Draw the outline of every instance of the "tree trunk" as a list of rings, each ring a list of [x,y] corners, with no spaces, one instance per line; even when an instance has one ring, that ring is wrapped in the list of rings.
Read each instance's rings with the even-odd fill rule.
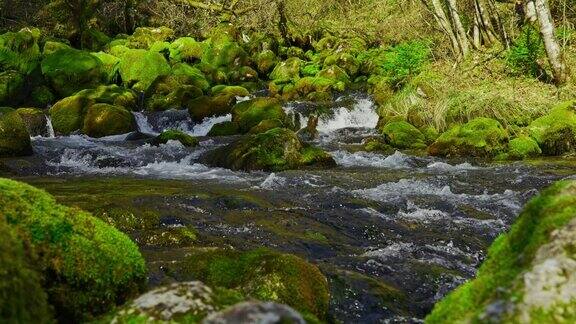
[[[456,0],[447,0],[448,7],[452,21],[454,32],[457,38],[459,46],[461,50],[463,56],[467,56],[469,52],[469,43],[467,37],[466,32],[460,19],[459,12],[458,14]]]
[[[135,5],[134,0],[126,0],[124,8],[124,14],[125,30],[126,34],[132,34],[134,31],[134,20],[133,13],[134,7]]]
[[[566,67],[562,55],[561,49],[555,34],[555,29],[548,4],[546,0],[534,0],[534,2],[536,13],[540,26],[540,31],[545,47],[546,51],[553,73],[554,81],[556,85],[562,85],[566,80]]]
[[[463,55],[456,36],[440,2],[440,0],[431,0],[433,8],[431,9],[436,20],[438,24],[448,37],[450,40],[452,45],[452,49],[457,60],[459,61],[462,59]],[[422,0],[425,6],[429,6],[428,5],[425,0]]]

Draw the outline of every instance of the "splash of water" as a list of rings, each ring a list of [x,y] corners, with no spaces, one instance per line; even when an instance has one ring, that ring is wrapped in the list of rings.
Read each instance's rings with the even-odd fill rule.
[[[55,136],[55,132],[53,126],[52,121],[50,117],[51,116],[46,116],[46,127],[47,137],[52,138],[56,137]]]
[[[375,106],[372,100],[368,98],[358,98],[351,110],[345,107],[336,108],[334,112],[334,116],[328,117],[321,117],[317,128],[319,132],[326,133],[330,133],[336,130],[346,128],[375,128],[377,124],[379,117],[376,111]]]
[[[151,125],[148,120],[148,117],[141,112],[133,112],[133,114],[137,124],[137,128],[139,132],[146,134],[154,135],[158,135],[159,133],[155,131]]]

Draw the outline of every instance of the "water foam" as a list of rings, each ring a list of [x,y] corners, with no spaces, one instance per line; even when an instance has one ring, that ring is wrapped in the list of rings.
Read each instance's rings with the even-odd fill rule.
[[[330,153],[337,163],[339,165],[346,167],[365,167],[388,168],[407,168],[411,167],[411,159],[409,156],[398,151],[391,155],[387,156],[370,152],[364,152],[364,151],[352,153],[343,150],[339,150]]]
[[[372,100],[367,98],[358,98],[351,110],[345,107],[335,108],[333,116],[327,117],[327,116],[319,118],[317,130],[323,133],[330,133],[336,130],[344,128],[375,128],[379,118]]]

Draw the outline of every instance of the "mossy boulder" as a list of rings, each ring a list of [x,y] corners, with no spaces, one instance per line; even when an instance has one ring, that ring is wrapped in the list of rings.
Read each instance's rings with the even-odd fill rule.
[[[319,77],[330,79],[335,81],[336,82],[342,82],[340,83],[346,84],[350,83],[350,77],[346,72],[346,71],[339,67],[334,65],[330,66],[328,66],[321,70],[317,75]]]
[[[276,171],[301,168],[306,166],[323,167],[323,168],[335,166],[335,161],[329,154],[318,148],[303,144],[294,132],[290,130],[282,128],[274,128],[263,133],[252,135],[247,135],[240,139],[226,146],[217,149],[206,154],[203,159],[209,165],[228,168],[234,170],[253,170]]]
[[[275,99],[267,98],[255,98],[241,102],[235,105],[232,110],[232,122],[238,126],[238,130],[242,133],[246,133],[249,132],[264,121],[274,121],[276,127],[290,127],[290,122],[288,117],[282,108],[281,102]]]
[[[178,270],[184,278],[193,278],[200,280],[213,287],[219,287],[237,290],[247,297],[251,297],[263,301],[272,301],[286,304],[303,313],[313,314],[319,318],[325,318],[329,305],[329,292],[327,280],[317,267],[294,255],[284,254],[265,249],[259,249],[246,252],[242,252],[231,250],[221,250],[193,253],[189,256],[178,266]]]
[[[141,290],[146,278],[146,268],[142,257],[137,247],[128,237],[102,221],[83,211],[57,204],[53,197],[43,191],[22,183],[6,179],[0,179],[0,218],[12,229],[27,248],[26,256],[29,264],[42,278],[43,288],[60,321],[65,322],[76,322],[87,320],[90,316],[103,313]],[[29,293],[34,287],[19,287]]]
[[[234,41],[230,41],[226,39],[211,38],[205,42],[205,46],[201,61],[203,63],[216,68],[222,67],[231,68],[237,68],[241,66],[248,65],[249,61],[250,61],[248,55],[240,45]]]
[[[61,49],[45,57],[42,61],[41,66],[44,77],[48,80],[54,90],[61,96],[69,96],[82,89],[94,88],[99,85],[104,81],[106,75],[101,61],[96,57],[87,52],[71,49]]]
[[[52,121],[53,127],[55,132],[62,135],[67,135],[84,127],[84,120],[89,108],[93,105],[99,103],[112,105],[122,107],[128,110],[132,110],[136,108],[137,98],[133,91],[114,85],[109,86],[101,86],[94,89],[89,89],[81,91],[74,95],[63,99],[59,101],[51,107],[49,111]]]
[[[47,118],[43,111],[39,109],[33,108],[20,108],[16,110],[16,111],[22,119],[30,136],[47,136]]]
[[[183,74],[176,75],[160,76],[150,85],[146,92],[146,109],[153,111],[162,111],[170,109],[181,109],[188,106],[188,102],[203,95],[203,90],[193,84],[198,84],[203,86],[202,82],[195,82],[200,79],[192,78]]]
[[[563,154],[576,152],[576,101],[569,101],[559,105],[551,110],[549,114],[535,120],[528,126],[528,130],[531,137],[534,138],[542,150],[543,154],[551,156],[563,155]]]
[[[0,108],[0,157],[24,156],[31,155],[33,152],[29,134],[26,125],[19,114],[14,110],[10,108]]]
[[[24,92],[26,83],[23,75],[16,71],[10,71],[6,71],[0,72],[0,105],[7,105],[12,106],[17,104],[22,99],[22,95]]]
[[[576,280],[576,257],[574,246],[576,239],[576,181],[562,181],[553,185],[528,203],[507,234],[499,236],[489,249],[487,257],[478,271],[476,278],[462,285],[438,303],[432,312],[426,319],[426,323],[571,323],[576,317],[576,292],[572,283]]]
[[[36,86],[32,91],[30,95],[31,102],[34,106],[42,108],[46,108],[55,102],[56,98],[50,88],[45,85]]]
[[[411,124],[405,121],[391,121],[384,126],[381,130],[387,143],[396,148],[405,149],[418,149],[427,148],[425,143],[426,139],[423,133]]]
[[[513,139],[509,142],[508,147],[508,151],[506,155],[508,159],[512,159],[519,160],[527,158],[531,158],[539,156],[543,153],[536,141],[530,137],[526,136],[522,136]]]
[[[225,115],[231,112],[232,107],[236,104],[237,100],[236,97],[248,96],[249,94],[248,90],[239,86],[229,86],[219,85],[221,86],[216,86],[211,89],[211,96],[202,96],[190,101],[187,103],[189,114],[194,121],[201,121],[208,117],[219,116]]]
[[[441,135],[433,144],[428,147],[428,153],[434,156],[459,157],[464,157],[469,156],[474,157],[491,158],[505,151],[508,140],[508,133],[498,121],[488,118],[480,117],[462,125],[457,125]]]
[[[278,61],[276,55],[273,51],[269,50],[265,50],[263,51],[257,55],[255,61],[258,72],[263,75],[268,75],[273,68],[277,65]]]
[[[129,36],[125,45],[130,48],[143,49],[149,49],[154,43],[159,42],[163,42],[171,40],[174,36],[174,31],[167,27],[164,26],[160,27],[139,27],[134,31],[133,35]]]
[[[278,63],[268,77],[272,80],[277,84],[287,83],[298,80],[300,76],[300,69],[302,62],[302,60],[298,58],[289,58],[288,60]]]
[[[193,63],[201,59],[203,54],[205,45],[201,42],[197,42],[194,38],[190,37],[181,37],[172,42],[169,49],[170,53],[170,60],[177,62],[184,62]]]
[[[114,135],[124,134],[135,131],[137,129],[135,119],[131,112],[120,106],[116,106],[108,104],[96,104],[89,107],[84,120],[82,132],[88,136],[97,138]]]
[[[349,77],[353,77],[357,75],[359,71],[360,65],[359,61],[354,56],[349,53],[336,53],[338,54],[333,54],[327,57],[324,61],[324,66],[338,66],[346,72]]]
[[[171,69],[168,63],[162,54],[141,49],[132,49],[124,52],[120,57],[119,71],[124,85],[137,91],[146,91],[151,84],[160,76],[165,76],[171,74]]]
[[[67,44],[61,42],[55,41],[46,41],[45,43],[42,51],[43,55],[49,55],[59,50],[66,49],[71,49],[71,47]]]
[[[166,130],[156,137],[152,142],[155,145],[165,144],[169,141],[176,141],[180,142],[183,146],[188,147],[196,147],[199,143],[198,139],[181,131],[177,130]]]
[[[42,287],[41,277],[27,258],[26,251],[22,242],[15,231],[7,223],[4,217],[0,217],[0,250],[0,322],[7,323],[50,323],[53,319],[52,311],[48,303],[47,296]]]
[[[110,37],[98,30],[93,28],[89,28],[81,32],[81,43],[82,49],[87,50],[94,51],[98,51],[104,48],[110,41]]]
[[[140,296],[121,308],[106,316],[99,322],[114,323],[154,323],[159,322],[182,323],[198,323],[208,315],[216,312],[243,300],[242,295],[235,291],[223,288],[217,288],[213,289],[198,281],[175,283],[154,289]]]
[[[102,52],[91,53],[96,57],[102,62],[103,70],[106,75],[106,82],[108,83],[115,82],[118,76],[119,70],[120,59],[117,57],[107,53]]]
[[[207,135],[210,136],[228,136],[238,134],[239,130],[237,125],[231,121],[228,121],[216,124],[212,127]]]
[[[187,64],[183,63],[176,63],[172,68],[171,75],[178,77],[184,77],[185,83],[189,85],[193,85],[197,87],[203,91],[208,91],[210,87],[210,84],[204,74],[198,69]]]

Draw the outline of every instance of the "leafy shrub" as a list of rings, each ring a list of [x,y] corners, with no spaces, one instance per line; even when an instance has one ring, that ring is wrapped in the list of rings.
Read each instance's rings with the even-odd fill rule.
[[[506,55],[506,62],[514,74],[529,75],[535,77],[542,77],[544,72],[538,61],[544,54],[544,46],[540,35],[537,30],[530,26],[527,26],[515,41],[509,50]]]

